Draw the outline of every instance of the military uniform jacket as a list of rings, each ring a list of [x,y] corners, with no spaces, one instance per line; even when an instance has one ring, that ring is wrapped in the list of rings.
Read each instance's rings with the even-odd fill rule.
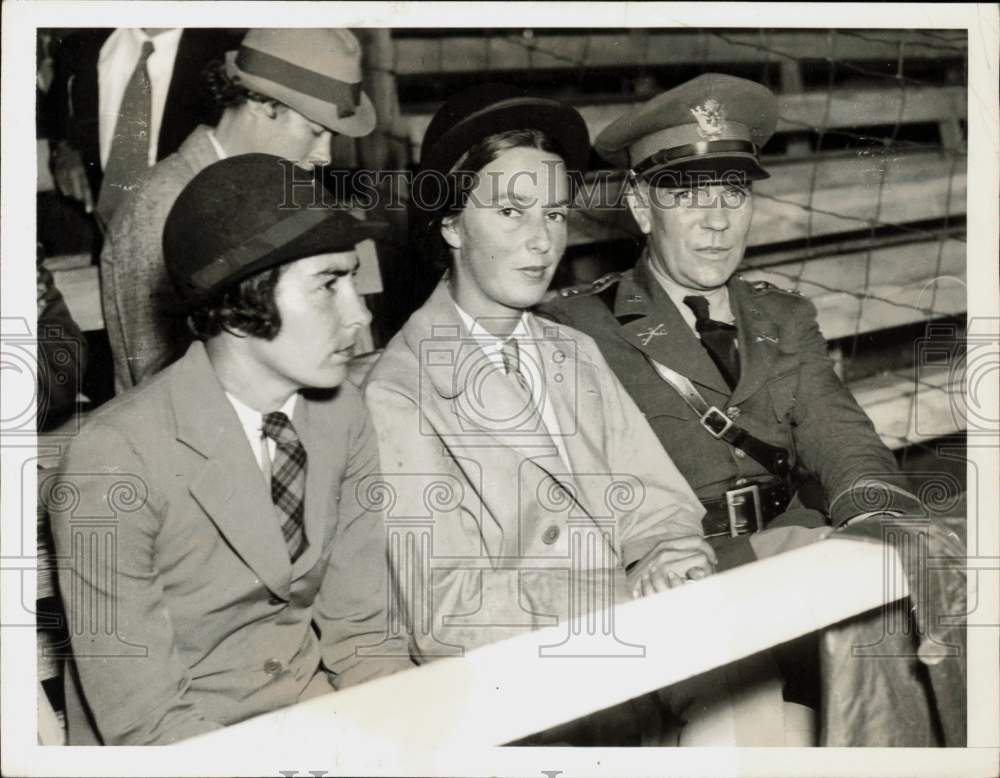
[[[634,269],[623,274],[616,285],[597,294],[563,295],[542,306],[541,314],[589,333],[644,414],[661,442],[701,500],[719,497],[740,479],[769,476],[762,465],[724,441],[713,438],[700,424],[696,414],[650,365],[650,358],[688,377],[709,404],[718,407],[756,438],[789,451],[791,461],[817,476],[826,495],[827,512],[835,526],[858,514],[879,510],[907,511],[915,506],[892,454],[877,435],[870,420],[835,374],[816,317],[815,307],[806,299],[764,283],[752,284],[735,275],[727,285],[737,330],[742,376],[732,392],[697,337],[649,270],[644,256]]]

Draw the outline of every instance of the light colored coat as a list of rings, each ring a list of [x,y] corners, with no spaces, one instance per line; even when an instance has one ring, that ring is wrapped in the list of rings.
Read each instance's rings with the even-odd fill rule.
[[[630,598],[623,569],[664,536],[700,535],[703,510],[630,397],[611,372],[592,340],[582,333],[526,316],[545,373],[546,401],[552,403],[569,460],[567,469],[545,429],[528,433],[510,430],[503,421],[514,402],[510,381],[494,368],[469,334],[443,282],[393,339],[370,375],[364,392],[378,435],[391,541],[390,563],[397,576],[419,660],[453,654],[545,625],[565,624],[568,617]]]
[[[321,398],[299,398],[292,420],[308,455],[304,521],[309,548],[291,564],[265,478],[200,342],[194,343],[183,358],[144,385],[97,410],[70,447],[60,475],[49,494],[61,589],[68,617],[74,657],[66,688],[69,743],[164,744],[409,666],[405,647],[393,656],[384,640],[387,580],[383,515],[362,503],[357,485],[379,469],[374,433],[358,391],[348,384]],[[355,655],[359,646],[382,644],[384,660]]]
[[[201,171],[220,159],[209,137],[209,128],[201,125],[192,132],[177,151],[147,171],[134,190],[117,208],[106,235],[100,262],[102,309],[113,357],[116,394],[138,384],[183,354],[192,339],[182,320],[163,315],[163,307],[175,300],[176,294],[164,264],[162,241],[166,219],[180,192]]]

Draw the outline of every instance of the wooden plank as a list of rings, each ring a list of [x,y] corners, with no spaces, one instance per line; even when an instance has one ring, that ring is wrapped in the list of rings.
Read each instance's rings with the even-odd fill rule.
[[[821,332],[830,340],[944,316],[959,314],[967,310],[966,277],[966,242],[954,239],[941,242],[931,241],[902,245],[747,270],[742,275],[750,281],[766,280],[780,287],[800,292],[816,305]]]
[[[81,253],[57,255],[46,257],[43,261],[44,266],[52,272],[86,267],[91,265],[93,261],[90,251],[85,253]]]
[[[779,121],[776,132],[790,132],[813,128],[838,128],[920,123],[964,119],[967,114],[967,94],[964,87],[922,87],[903,90],[894,86],[883,89],[844,89],[779,95]],[[616,102],[611,104],[578,106],[593,140],[612,122],[634,107],[635,102]],[[419,160],[421,142],[433,113],[413,113],[402,116],[415,159]]]
[[[40,193],[45,192],[54,191],[55,187],[54,181],[50,170],[49,161],[50,150],[48,140],[43,138],[36,139],[36,192]]]
[[[964,414],[964,389],[960,372],[943,366],[932,369],[906,370],[895,371],[854,383],[849,387],[857,400],[871,419],[884,443],[893,450],[923,441],[957,433],[967,429]]]
[[[859,230],[869,227],[871,219],[886,224],[898,224],[964,214],[966,205],[966,162],[963,156],[951,158],[932,151],[888,156],[853,156],[782,162],[769,165],[770,179],[755,183],[754,216],[748,245],[761,245]],[[570,245],[641,236],[631,217],[623,207],[577,208],[570,215]],[[593,180],[582,189],[579,202],[616,204],[622,183],[620,178],[605,177]],[[881,193],[878,186],[885,170]]]
[[[459,658],[444,659],[254,718],[184,742],[185,755],[194,759],[224,752],[230,756],[229,771],[238,773],[259,763],[262,745],[303,761],[303,748],[315,748],[318,763],[333,756],[340,772],[383,770],[403,759],[412,771],[414,753],[439,753],[500,745],[662,688],[907,596],[909,589],[895,551],[881,545],[833,536],[826,540],[707,578],[695,584],[625,603],[594,618],[537,630],[467,652]],[[664,624],[685,624],[684,641],[660,626]],[[643,656],[623,655],[622,647],[640,648]],[[570,655],[574,640],[585,653]],[[559,646],[560,651],[544,651],[543,646]]]
[[[777,32],[650,30],[642,35],[644,45],[636,45],[636,36],[626,31],[593,32],[577,35],[547,33],[543,30],[518,30],[489,35],[466,34],[436,37],[395,37],[395,72],[399,75],[560,68],[594,68],[651,65],[779,62],[786,59],[813,60],[831,57],[841,60],[896,60],[902,51],[908,59],[964,58],[968,49],[964,40],[948,44],[917,31],[891,30],[853,34],[843,32],[802,30]]]
[[[103,329],[104,324],[101,306],[99,283],[99,274],[97,266],[90,265],[85,267],[53,271],[53,277],[55,285],[63,295],[73,319],[83,331]]]

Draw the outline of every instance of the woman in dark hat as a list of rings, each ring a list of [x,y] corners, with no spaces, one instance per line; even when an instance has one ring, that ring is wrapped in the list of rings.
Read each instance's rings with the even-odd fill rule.
[[[361,483],[378,472],[378,457],[368,415],[358,391],[345,382],[356,334],[371,319],[351,280],[358,265],[356,243],[380,235],[382,224],[356,220],[342,209],[296,203],[280,157],[247,153],[205,167],[180,193],[165,223],[164,260],[177,289],[176,314],[184,313],[198,338],[182,357],[149,381],[100,408],[73,439],[49,494],[74,496],[50,501],[54,542],[74,653],[66,679],[67,738],[70,745],[165,745],[407,667],[405,647],[393,658],[385,645],[381,657],[360,654],[357,647],[378,642],[385,631],[386,580],[382,516],[362,500]],[[77,550],[100,529],[79,517],[105,516],[112,538],[84,562]],[[112,620],[94,621],[97,612]]]
[[[588,336],[537,320],[529,309],[542,299],[565,247],[574,180],[582,173],[589,153],[588,129],[577,111],[559,102],[535,97],[510,87],[489,86],[466,92],[449,101],[434,117],[424,138],[422,163],[412,187],[411,229],[425,259],[446,271],[432,294],[390,343],[369,378],[365,396],[375,424],[394,516],[428,518],[399,525],[409,538],[390,539],[390,548],[403,549],[392,560],[411,632],[411,650],[420,663],[571,619],[639,597],[709,575],[716,559],[701,534],[701,506]],[[660,697],[649,695],[542,738],[584,744],[665,744]],[[633,655],[639,649],[618,639],[609,615],[600,634],[575,633],[556,648],[539,646],[536,655]]]

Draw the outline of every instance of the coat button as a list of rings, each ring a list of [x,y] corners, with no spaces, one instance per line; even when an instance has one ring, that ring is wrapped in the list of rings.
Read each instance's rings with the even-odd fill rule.
[[[543,533],[541,538],[543,542],[548,545],[551,545],[555,543],[559,537],[560,533],[559,527],[555,525],[550,525]]]
[[[266,661],[263,668],[266,673],[273,676],[279,675],[283,670],[283,666],[281,662],[273,658]]]
[[[746,458],[746,454],[743,450],[736,448],[733,449],[734,456],[740,459]]]
[[[726,414],[732,421],[739,417],[741,413],[741,409],[737,406],[731,406],[726,409]]]

